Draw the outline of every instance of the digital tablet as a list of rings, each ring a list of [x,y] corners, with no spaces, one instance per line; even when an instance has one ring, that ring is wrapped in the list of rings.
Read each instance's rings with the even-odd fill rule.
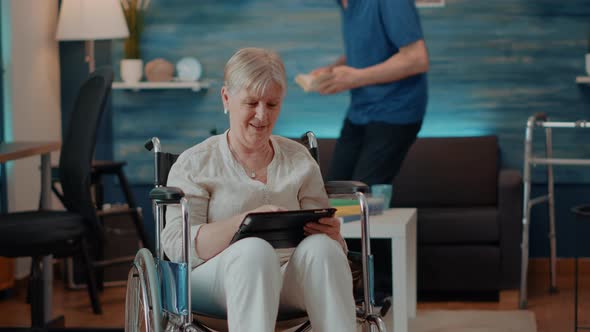
[[[304,239],[304,225],[309,222],[317,221],[321,218],[326,217],[332,217],[337,209],[331,208],[323,209],[297,210],[288,211],[264,212],[251,213],[247,214],[231,241],[233,243],[241,239],[249,237],[258,237],[263,239],[270,243],[274,248],[290,248],[295,247]]]

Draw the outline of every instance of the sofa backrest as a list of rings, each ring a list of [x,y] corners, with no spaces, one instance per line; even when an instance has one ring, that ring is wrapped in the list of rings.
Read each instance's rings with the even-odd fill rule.
[[[483,136],[479,137],[461,137],[419,138],[410,150],[394,183],[394,206],[436,207],[457,206],[475,206],[496,205],[497,199],[498,171],[498,145],[496,136]]]
[[[497,136],[483,136],[479,137],[453,137],[419,138],[411,148],[393,185],[393,206],[424,207],[475,206],[483,206],[496,205],[497,201],[498,167],[499,166]],[[320,165],[324,178],[328,171],[336,139],[319,139],[320,155]]]

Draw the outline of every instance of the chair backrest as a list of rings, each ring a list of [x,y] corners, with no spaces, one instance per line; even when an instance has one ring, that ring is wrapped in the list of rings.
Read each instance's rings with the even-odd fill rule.
[[[157,152],[157,163],[155,184],[157,185],[166,186],[168,175],[172,166],[176,161],[180,155],[164,152]]]
[[[94,205],[91,194],[91,165],[95,149],[97,130],[109,96],[113,79],[113,71],[109,68],[101,68],[92,73],[82,85],[77,96],[66,133],[62,143],[59,167],[59,176],[64,198],[64,204],[67,210],[82,215],[90,229],[99,229]]]

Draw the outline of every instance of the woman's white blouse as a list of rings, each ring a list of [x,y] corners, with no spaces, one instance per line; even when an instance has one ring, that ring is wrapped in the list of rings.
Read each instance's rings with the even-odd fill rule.
[[[241,213],[257,208],[262,205],[269,204],[280,206],[290,210],[321,208],[329,207],[329,202],[318,165],[304,146],[292,140],[278,136],[271,136],[271,141],[274,151],[274,156],[267,170],[267,183],[265,184],[250,178],[242,167],[232,156],[228,146],[226,130],[224,134],[213,136],[183,152],[170,170],[167,185],[182,188],[190,205],[190,228],[191,266],[195,267],[205,261],[197,255],[195,248],[195,238],[201,225],[224,220]],[[166,216],[166,225],[161,235],[162,246],[167,256],[173,261],[180,262],[182,255],[182,222],[180,206],[168,206]],[[278,250],[282,262],[286,261],[293,249]]]

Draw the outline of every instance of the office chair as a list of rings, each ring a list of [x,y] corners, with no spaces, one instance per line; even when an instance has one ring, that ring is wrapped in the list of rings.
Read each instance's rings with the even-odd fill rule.
[[[94,313],[98,314],[102,312],[98,294],[93,265],[89,252],[91,246],[100,247],[102,230],[97,218],[90,191],[90,183],[91,163],[95,147],[97,129],[109,96],[113,79],[112,69],[100,68],[90,75],[80,88],[62,145],[59,164],[59,176],[62,187],[64,203],[67,211],[56,211],[42,210],[11,213],[0,215],[0,256],[11,257],[33,257],[32,272],[30,279],[31,311],[31,327],[44,327],[43,282],[41,275],[41,261],[43,256],[52,255],[57,258],[78,256],[82,258],[88,282],[88,289]]]
[[[146,143],[146,149],[154,151],[155,165],[155,187],[150,193],[156,221],[156,235],[155,250],[153,254],[146,249],[140,249],[130,270],[127,284],[125,330],[131,332],[140,330],[157,331],[188,331],[209,332],[213,330],[221,331],[227,328],[224,316],[213,316],[191,310],[190,249],[190,228],[188,220],[188,202],[180,188],[165,187],[169,171],[179,155],[162,152],[159,138],[153,138]],[[355,291],[357,303],[356,317],[358,322],[370,328],[375,327],[381,332],[387,331],[382,318],[386,314],[392,302],[387,301],[378,313],[374,309],[372,257],[370,250],[368,204],[364,194],[368,192],[368,186],[360,182],[352,181],[335,181],[325,183],[326,190],[330,196],[355,196],[359,201],[361,208],[362,242],[362,253],[349,253],[348,257],[353,273],[353,287]],[[160,234],[164,227],[164,219],[165,207],[170,204],[180,204],[183,216],[183,258],[181,263],[174,263],[166,260],[163,249],[160,245]],[[302,332],[311,330],[311,325],[305,312],[297,312],[283,313],[279,311],[276,327],[280,329],[298,327],[296,332]],[[314,159],[319,160],[317,141],[313,133],[307,132],[302,138],[302,142],[307,146]]]
[[[92,195],[97,213],[101,220],[111,217],[120,220],[122,217],[132,221],[134,228],[134,232],[140,242],[139,248],[144,247],[152,249],[149,239],[143,225],[143,218],[139,208],[136,203],[124,171],[125,161],[99,160],[93,160],[91,164],[91,181]],[[103,180],[104,176],[116,177],[118,183],[126,202],[126,207],[108,210],[103,210],[104,197],[103,188]],[[111,255],[107,256],[102,252],[94,252],[90,254],[95,260],[95,265],[99,265],[106,268],[115,265],[133,261],[134,256],[125,255],[118,251],[114,257],[112,254],[113,249],[111,249]],[[66,260],[66,278],[68,287],[74,289],[82,288],[86,286],[85,281],[79,277],[84,277],[78,273],[78,268],[81,268],[80,264],[72,259]],[[59,167],[52,167],[52,181],[51,188],[53,193],[60,199],[61,203],[65,205],[63,194],[59,188]],[[114,281],[104,281],[102,270],[96,274],[99,291],[105,286],[118,286],[125,285],[123,280],[118,279]],[[112,230],[125,232],[125,226],[120,226],[115,223],[110,226]],[[122,251],[124,252],[130,248],[125,247]],[[107,241],[112,240],[112,238],[108,238]],[[108,234],[108,225],[106,228]]]
[[[149,239],[143,226],[143,222],[124,171],[124,167],[128,163],[125,161],[101,160],[93,160],[91,164],[91,183],[93,187],[93,193],[95,201],[95,205],[98,210],[101,210],[104,202],[103,177],[107,175],[115,176],[120,186],[126,202],[129,209],[129,213],[135,226],[138,237],[144,246],[150,248]],[[63,194],[57,185],[59,182],[59,167],[52,167],[52,183],[51,190],[64,204]]]

